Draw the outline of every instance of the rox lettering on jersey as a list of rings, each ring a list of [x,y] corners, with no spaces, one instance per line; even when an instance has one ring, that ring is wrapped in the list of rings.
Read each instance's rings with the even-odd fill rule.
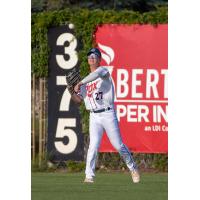
[[[97,81],[90,84],[87,84],[86,86],[87,96],[90,97],[91,97],[91,96],[93,92],[93,91],[97,89],[97,83],[100,81]]]

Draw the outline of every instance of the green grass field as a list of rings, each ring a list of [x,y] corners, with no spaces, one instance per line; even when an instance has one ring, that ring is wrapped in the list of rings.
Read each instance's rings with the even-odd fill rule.
[[[167,173],[145,173],[141,174],[141,182],[137,184],[132,183],[131,177],[129,173],[97,173],[96,175],[95,184],[89,184],[83,183],[84,173],[32,173],[32,200],[167,200],[168,178]]]

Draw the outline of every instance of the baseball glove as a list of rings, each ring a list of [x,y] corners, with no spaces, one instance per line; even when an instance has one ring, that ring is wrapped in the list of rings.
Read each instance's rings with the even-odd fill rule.
[[[74,89],[75,85],[76,85],[81,81],[80,72],[79,70],[78,72],[76,68],[73,68],[66,76],[67,87],[71,95],[75,93]]]

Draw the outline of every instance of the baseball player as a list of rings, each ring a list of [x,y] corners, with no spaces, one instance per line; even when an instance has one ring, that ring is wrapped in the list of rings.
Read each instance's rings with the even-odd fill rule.
[[[86,176],[84,182],[89,183],[93,183],[95,175],[95,163],[99,147],[104,130],[105,130],[110,141],[113,146],[119,153],[125,162],[131,173],[133,182],[137,184],[140,180],[140,176],[136,164],[133,159],[129,150],[123,142],[121,136],[117,118],[114,106],[114,87],[108,70],[105,66],[100,66],[101,56],[101,52],[97,48],[93,48],[89,50],[87,55],[91,73],[82,80],[75,86],[74,91],[77,92],[72,95],[72,98],[75,102],[80,103],[84,100],[86,109],[90,111],[89,130],[90,137],[90,141],[89,148],[87,153],[86,168],[85,172]]]

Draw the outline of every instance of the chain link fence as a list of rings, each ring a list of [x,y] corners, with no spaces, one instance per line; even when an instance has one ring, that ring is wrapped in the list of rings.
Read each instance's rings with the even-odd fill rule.
[[[36,78],[34,73],[32,76],[31,91],[32,89],[31,96],[31,121],[32,119],[31,128],[31,132],[32,136],[31,147],[32,159],[33,163],[35,163],[37,158],[39,166],[41,166],[42,160],[45,159],[46,152],[47,134],[47,82],[46,78]]]

